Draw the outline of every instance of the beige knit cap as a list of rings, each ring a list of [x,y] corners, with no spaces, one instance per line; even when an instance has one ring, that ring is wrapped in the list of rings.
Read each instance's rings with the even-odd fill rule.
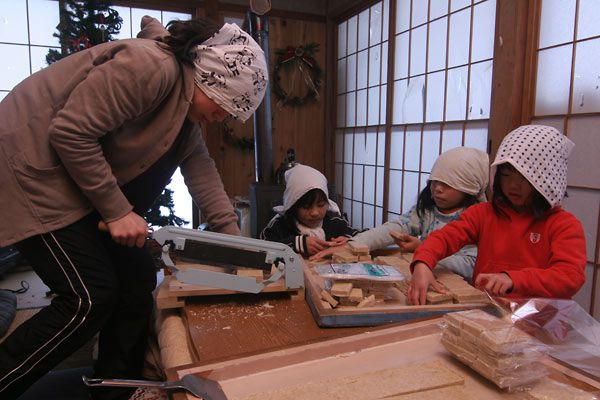
[[[463,147],[458,147],[446,151],[440,155],[433,165],[431,174],[428,180],[434,180],[442,182],[457,190],[477,197],[480,202],[486,201],[485,191],[488,185],[489,179],[489,156],[484,152],[475,148]]]

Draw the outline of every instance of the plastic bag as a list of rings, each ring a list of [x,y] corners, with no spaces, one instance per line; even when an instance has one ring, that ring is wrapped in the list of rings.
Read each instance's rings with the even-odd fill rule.
[[[341,263],[339,264],[323,264],[315,266],[315,271],[323,277],[338,280],[354,280],[359,279],[379,281],[402,281],[406,279],[405,275],[400,272],[393,266],[367,263]]]
[[[571,366],[579,369],[600,379],[600,324],[573,300],[534,298],[533,299],[505,301],[509,306],[511,313],[510,318],[513,324],[535,337],[547,345],[549,355]]]

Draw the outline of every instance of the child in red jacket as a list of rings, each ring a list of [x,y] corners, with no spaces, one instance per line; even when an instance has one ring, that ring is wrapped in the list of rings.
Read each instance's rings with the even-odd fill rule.
[[[444,291],[435,280],[432,270],[438,261],[454,253],[467,244],[477,244],[478,255],[474,268],[474,284],[495,296],[571,298],[584,283],[586,258],[585,239],[581,223],[570,213],[562,209],[559,203],[566,193],[567,159],[574,145],[568,138],[553,128],[539,125],[529,125],[517,128],[503,139],[491,170],[493,195],[491,202],[474,205],[461,214],[459,219],[430,234],[416,252],[412,262],[413,274],[407,300],[413,304],[424,304],[427,290],[430,285],[438,292]]]

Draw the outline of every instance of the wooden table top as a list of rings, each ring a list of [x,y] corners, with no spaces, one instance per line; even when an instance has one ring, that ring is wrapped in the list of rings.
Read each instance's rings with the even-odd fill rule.
[[[333,338],[351,335],[377,329],[373,327],[335,328],[322,328],[318,327],[304,298],[291,299],[289,295],[273,293],[254,295],[239,294],[235,295],[198,297],[188,300],[181,314],[187,324],[192,346],[193,356],[196,363],[202,364],[236,358],[297,345],[311,343]]]

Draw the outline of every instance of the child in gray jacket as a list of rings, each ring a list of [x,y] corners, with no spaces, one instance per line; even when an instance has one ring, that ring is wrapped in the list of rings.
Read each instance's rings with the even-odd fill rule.
[[[350,240],[368,245],[370,251],[397,244],[403,252],[413,252],[430,233],[457,219],[462,212],[469,206],[486,200],[485,192],[489,179],[489,159],[487,154],[474,148],[458,147],[447,151],[440,155],[433,166],[427,185],[420,194],[416,205],[396,220],[387,222],[379,226],[357,234]],[[457,253],[442,260],[437,264],[461,275],[471,281],[477,250],[475,246],[466,246]],[[318,259],[335,252],[336,248],[330,248],[315,255],[312,259]]]

